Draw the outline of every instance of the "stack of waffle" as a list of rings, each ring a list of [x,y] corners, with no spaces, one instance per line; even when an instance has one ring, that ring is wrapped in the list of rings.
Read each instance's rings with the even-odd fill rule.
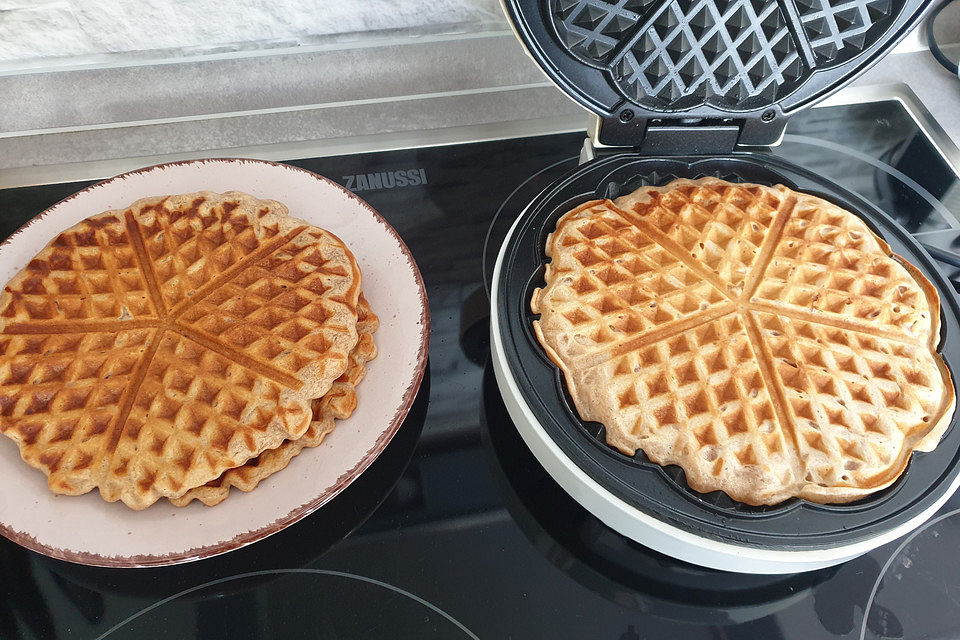
[[[356,388],[376,350],[372,336],[379,322],[361,293],[361,274],[352,252],[334,234],[289,216],[285,205],[236,192],[202,193],[143,199],[126,209],[97,214],[58,234],[0,293],[0,430],[17,443],[24,461],[44,472],[54,493],[77,495],[99,488],[102,498],[142,510],[163,497],[180,506],[196,499],[213,506],[226,498],[232,486],[249,492],[266,477],[284,468],[302,449],[319,445],[338,420],[347,418],[357,405]]]
[[[937,445],[953,414],[955,393],[949,372],[939,353],[939,298],[934,288],[916,268],[895,255],[858,217],[822,199],[781,186],[769,187],[704,178],[642,189],[613,201],[591,201],[561,217],[547,242],[546,286],[533,294],[534,331],[552,361],[563,371],[569,393],[582,418],[604,424],[607,443],[629,456],[640,450],[656,464],[682,466],[689,487],[701,492],[720,490],[748,504],[775,504],[794,496],[821,503],[849,503],[890,485],[903,473],[914,450],[929,451]]]

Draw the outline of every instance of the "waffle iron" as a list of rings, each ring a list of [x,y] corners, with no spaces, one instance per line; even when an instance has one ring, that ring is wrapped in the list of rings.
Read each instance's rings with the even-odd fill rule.
[[[647,185],[659,186],[678,178],[717,177],[730,181],[783,185],[827,199],[858,215],[901,256],[918,267],[936,287],[941,299],[941,351],[955,381],[960,363],[960,308],[950,283],[919,243],[902,227],[867,200],[824,177],[765,152],[762,147],[778,143],[790,115],[823,99],[872,65],[916,25],[931,2],[911,0],[503,0],[504,8],[525,50],[564,92],[595,114],[581,165],[543,190],[516,219],[500,250],[491,288],[491,344],[493,368],[504,403],[523,440],[550,475],[581,505],[617,532],[666,555],[713,569],[764,574],[801,572],[839,564],[904,535],[932,516],[960,485],[960,431],[957,414],[934,452],[915,454],[905,473],[893,486],[850,505],[819,505],[796,499],[772,506],[755,507],[733,501],[720,491],[704,495],[688,488],[681,468],[654,465],[639,451],[631,458],[605,445],[602,425],[581,421],[559,373],[533,336],[529,301],[534,288],[543,284],[545,239],[563,213],[591,199],[616,197]]]

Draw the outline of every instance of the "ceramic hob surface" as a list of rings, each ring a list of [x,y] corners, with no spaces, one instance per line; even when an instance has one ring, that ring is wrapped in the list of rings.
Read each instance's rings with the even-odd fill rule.
[[[838,567],[799,575],[745,576],[700,569],[652,552],[608,529],[564,493],[532,457],[507,417],[489,366],[488,285],[497,251],[512,221],[543,187],[576,166],[583,133],[292,162],[340,181],[370,202],[403,236],[422,270],[431,303],[432,331],[429,369],[412,414],[379,459],[353,485],[324,508],[281,533],[233,553],[184,566],[144,570],[109,570],[80,567],[46,559],[0,538],[0,639],[231,638],[590,638],[617,640],[668,638],[940,638],[960,635],[956,613],[960,592],[955,550],[960,543],[960,497],[953,497],[929,523],[911,535]],[[951,260],[953,229],[960,228],[960,183],[898,102],[814,109],[793,119],[776,154],[829,177],[875,203]],[[72,183],[0,191],[0,235],[7,235],[31,216],[84,185]]]

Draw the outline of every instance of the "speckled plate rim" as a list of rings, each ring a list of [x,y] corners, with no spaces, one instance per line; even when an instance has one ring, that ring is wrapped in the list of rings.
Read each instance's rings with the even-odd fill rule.
[[[277,162],[245,158],[211,158],[157,164],[126,172],[90,185],[52,205],[23,224],[0,244],[0,251],[16,241],[30,227],[72,201],[98,189],[108,188],[128,178],[177,167],[201,166],[209,164],[224,165],[256,165],[301,173],[324,184],[354,202],[375,220],[396,243],[414,277],[420,309],[417,338],[419,342],[415,363],[407,375],[406,388],[392,418],[371,447],[352,468],[341,474],[333,484],[326,487],[315,497],[268,524],[239,534],[227,540],[219,540],[185,550],[161,554],[107,555],[81,550],[60,548],[46,544],[30,533],[18,530],[8,524],[4,515],[0,513],[0,534],[23,547],[52,558],[85,565],[119,568],[157,567],[186,563],[226,553],[254,543],[282,530],[316,511],[348,486],[373,463],[395,435],[412,407],[424,375],[429,349],[430,325],[429,305],[421,272],[411,252],[395,229],[367,202],[332,180],[303,168]],[[364,250],[352,242],[350,248],[356,256]],[[138,198],[161,194],[145,193],[128,200],[130,204]],[[108,508],[124,508],[118,504],[101,503]],[[42,474],[20,461],[30,473]],[[233,488],[229,502],[239,492]],[[373,300],[374,311],[380,313]],[[195,502],[188,508],[200,506]],[[74,497],[57,496],[68,500]],[[370,366],[378,366],[375,359]],[[212,510],[218,507],[201,507]],[[100,211],[91,211],[90,216]],[[244,190],[239,184],[237,190]]]

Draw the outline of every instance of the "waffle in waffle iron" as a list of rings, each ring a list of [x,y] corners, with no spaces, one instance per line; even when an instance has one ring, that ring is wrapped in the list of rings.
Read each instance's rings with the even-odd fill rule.
[[[677,180],[661,188],[647,187],[612,201],[590,201],[563,216],[547,242],[546,287],[536,290],[532,300],[537,338],[564,374],[567,388],[582,419],[603,423],[608,444],[631,456],[640,448],[653,462],[683,467],[689,486],[700,492],[722,490],[735,500],[751,504],[776,504],[794,496],[821,503],[850,502],[887,487],[904,471],[913,450],[933,450],[953,415],[955,392],[948,370],[936,350],[939,339],[939,299],[932,285],[912,266],[899,259],[859,218],[820,198],[777,187],[704,180]]]

